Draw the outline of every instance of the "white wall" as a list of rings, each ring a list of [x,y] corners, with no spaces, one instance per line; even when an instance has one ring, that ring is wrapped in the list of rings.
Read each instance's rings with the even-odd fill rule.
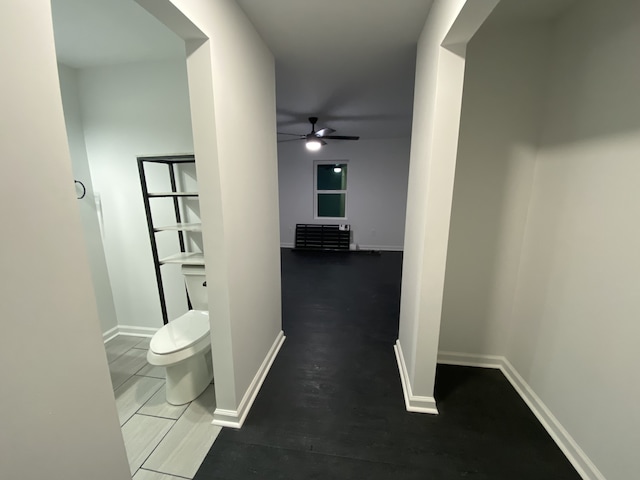
[[[163,325],[136,159],[140,155],[183,153],[193,152],[193,147],[185,59],[148,63],[127,64],[83,69],[78,72],[78,84],[87,152],[95,193],[100,199],[104,248],[119,325],[141,327],[140,333]],[[175,318],[187,310],[184,282],[177,265],[162,266],[169,319]],[[164,165],[152,165],[148,170],[149,191],[166,191],[170,190],[167,169]],[[171,199],[153,199],[152,204],[156,225],[175,223]],[[179,251],[177,236],[174,232],[163,232],[156,235],[160,256],[166,256]]]
[[[609,480],[636,478],[640,465],[636,449],[640,443],[639,382],[640,350],[636,342],[640,335],[640,256],[637,249],[640,242],[640,191],[637,184],[640,177],[640,97],[637,92],[640,81],[640,7],[639,2],[620,0],[608,2],[593,0],[577,3],[556,26],[550,89],[545,111],[513,314],[513,329],[506,356]]]
[[[398,348],[401,372],[404,376],[405,398],[410,408],[414,397],[414,407],[435,413],[433,394],[444,281],[450,216],[464,73],[464,46],[495,5],[496,0],[469,1],[436,1],[432,6],[418,44],[412,137],[408,192]],[[450,42],[449,48],[442,48],[443,42]]]
[[[440,349],[466,353],[504,355],[576,443],[568,449],[586,455],[578,461],[588,478],[615,480],[634,478],[640,466],[636,452],[640,440],[639,385],[635,380],[640,359],[635,340],[640,337],[638,289],[640,282],[638,207],[639,203],[640,99],[636,91],[640,75],[640,5],[629,1],[601,2],[594,0],[578,2],[548,29],[519,25],[511,31],[483,30],[470,45],[448,262]]]
[[[4,173],[0,178],[0,220],[3,226],[0,253],[0,267],[3,277],[0,287],[0,316],[3,320],[3,333],[0,339],[1,426],[0,443],[0,477],[4,479],[36,480],[45,478],[123,480],[131,478],[114,402],[83,235],[78,204],[73,186],[73,176],[65,129],[56,64],[49,0],[34,0],[29,2],[0,2],[0,60],[3,66],[3,87],[0,91],[0,126]]]
[[[439,350],[447,351],[504,356],[512,315],[512,302],[533,176],[541,112],[548,73],[548,58],[550,54],[550,23],[540,22],[503,26],[485,25],[468,45],[460,132],[448,251]]]
[[[64,65],[58,64],[61,91],[67,135],[73,168],[74,178],[82,182],[86,190],[85,197],[78,201],[84,234],[85,243],[90,264],[94,291],[96,298],[102,332],[108,332],[117,326],[117,319],[104,251],[98,216],[99,212],[100,199],[95,196],[87,156],[77,84],[77,71]],[[82,195],[82,188],[77,186],[78,196]]]
[[[352,230],[352,241],[358,244],[361,249],[388,250],[402,250],[404,241],[404,229],[409,161],[410,139],[394,139],[362,140],[355,142],[333,142],[326,145],[318,152],[309,152],[302,142],[287,142],[278,144],[278,160],[280,211],[280,235],[283,246],[292,247],[295,241],[295,223],[350,223]],[[314,160],[348,160],[347,199],[347,217],[346,221],[314,220]]]
[[[409,383],[413,384],[415,378],[418,331],[421,321],[420,306],[421,300],[422,262],[424,254],[426,211],[427,207],[426,194],[429,185],[430,151],[433,135],[433,122],[435,115],[436,93],[438,77],[438,66],[440,46],[445,36],[465,2],[462,0],[448,3],[435,1],[432,7],[419,40],[417,54],[411,150],[408,189],[407,210],[405,228],[405,244],[403,266],[399,337],[409,378]],[[433,397],[433,377],[426,387],[420,389],[423,397]],[[426,358],[424,362],[435,370],[435,361]]]
[[[194,141],[199,182],[211,321],[212,348],[217,402],[214,421],[241,424],[253,394],[257,392],[266,362],[272,358],[281,341],[280,245],[279,230],[275,98],[275,70],[273,56],[234,0],[175,0],[160,2],[153,0],[137,0],[189,42],[187,59]]]

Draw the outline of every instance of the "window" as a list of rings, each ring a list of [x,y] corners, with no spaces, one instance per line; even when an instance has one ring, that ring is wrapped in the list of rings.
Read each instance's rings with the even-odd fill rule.
[[[315,218],[320,219],[332,218],[337,219],[346,219],[347,185],[347,163],[343,161],[316,161],[314,164],[314,174]]]

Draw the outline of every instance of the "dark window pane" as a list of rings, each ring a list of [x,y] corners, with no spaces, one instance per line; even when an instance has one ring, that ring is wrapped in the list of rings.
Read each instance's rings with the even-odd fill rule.
[[[318,194],[318,217],[345,217],[346,194],[341,193],[339,194]]]
[[[317,190],[346,190],[347,186],[347,164],[321,164],[317,166]]]

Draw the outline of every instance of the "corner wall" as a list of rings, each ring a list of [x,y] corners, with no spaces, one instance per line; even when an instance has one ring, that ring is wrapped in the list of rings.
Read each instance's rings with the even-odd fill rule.
[[[235,0],[178,0],[136,0],[187,41],[187,61],[194,141],[199,182],[211,323],[212,348],[217,404],[213,423],[236,427],[240,427],[284,339],[281,318],[280,254],[275,101],[275,68],[273,56]]]
[[[100,225],[101,206],[100,197],[95,194],[92,181],[85,143],[80,101],[78,95],[77,78],[78,74],[77,70],[58,63],[58,68],[67,135],[75,180],[81,181],[86,190],[84,198],[78,200],[83,228],[85,244],[87,250],[102,332],[111,332],[117,325],[117,318],[104,250]],[[77,190],[80,195],[82,190],[78,185]]]
[[[406,221],[399,337],[396,348],[407,408],[411,410],[437,413],[433,392],[438,347],[449,228],[464,74],[464,52],[466,44],[495,6],[498,0],[450,1],[435,0],[418,43],[412,137]]]
[[[3,333],[0,339],[0,367],[2,427],[0,438],[0,477],[4,479],[38,480],[48,478],[83,480],[89,475],[96,480],[125,480],[131,478],[117,415],[100,328],[75,192],[61,101],[49,0],[34,0],[27,2],[0,2],[0,57],[3,67],[3,87],[0,91],[0,130],[2,137],[4,175],[0,176],[0,220],[3,226],[0,262],[3,279],[0,283],[0,316],[3,320]]]
[[[640,137],[640,98],[636,92],[640,77],[640,4],[619,0],[605,3],[593,0],[576,3],[548,28],[548,43],[523,25],[511,33],[481,31],[469,46],[468,76],[463,105],[463,117],[449,251],[441,348],[491,362],[502,359],[529,399],[533,399],[546,424],[585,480],[621,480],[636,477],[640,466],[635,450],[640,441],[640,416],[637,408],[639,351],[634,341],[640,337],[638,288],[640,281],[638,193]],[[539,49],[546,42],[549,46],[548,66],[537,72],[529,71],[541,58]],[[541,97],[531,96],[540,86],[539,74],[546,76]],[[510,45],[522,48],[523,58],[509,54]],[[503,76],[499,92],[494,75]]]
[[[280,211],[280,235],[283,247],[293,247],[295,240],[295,223],[347,223],[351,225],[353,241],[365,250],[402,250],[404,242],[404,228],[409,162],[410,139],[394,139],[362,140],[355,142],[335,142],[325,145],[320,152],[309,152],[302,142],[288,142],[278,144],[278,160]],[[347,199],[347,219],[343,221],[319,220],[314,219],[314,160],[348,160]]]
[[[495,26],[490,23],[482,27],[468,45],[460,131],[447,260],[439,350],[469,354],[504,355],[512,318],[513,297],[517,280],[518,267],[533,179],[536,152],[549,63],[551,26],[548,22],[539,21],[514,25]]]
[[[608,480],[623,480],[636,477],[640,467],[637,447],[640,443],[640,414],[637,408],[640,386],[637,380],[640,354],[636,339],[640,338],[640,301],[637,294],[640,286],[640,224],[639,163],[640,141],[640,62],[640,3],[633,1],[617,0],[609,2],[591,1],[578,2],[556,24],[553,42],[554,50],[549,94],[547,99],[514,307],[513,326],[506,356]]]
[[[119,326],[138,333],[151,333],[162,326],[162,318],[136,158],[141,155],[191,153],[193,149],[186,66],[185,59],[171,60],[88,68],[79,70],[77,81],[87,153],[98,211],[105,255],[111,281],[111,287]],[[183,278],[178,265],[163,265],[162,270],[169,318],[175,318],[188,311]],[[150,191],[170,191],[168,171],[164,165],[150,165],[146,171]],[[171,200],[163,198],[151,201],[155,225],[175,223]],[[180,251],[176,232],[162,232],[156,235],[160,257]]]

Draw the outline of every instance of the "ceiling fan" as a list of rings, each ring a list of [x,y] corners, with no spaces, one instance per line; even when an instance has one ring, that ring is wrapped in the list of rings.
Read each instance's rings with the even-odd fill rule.
[[[328,143],[324,139],[339,140],[359,140],[360,136],[352,136],[332,135],[336,130],[329,128],[323,128],[317,131],[315,129],[315,125],[318,121],[318,117],[310,117],[308,119],[311,124],[311,132],[307,134],[295,134],[278,132],[279,135],[288,135],[298,137],[292,139],[279,141],[279,143],[291,141],[305,140],[307,149],[314,151],[316,151],[320,149],[322,145],[326,145]]]

